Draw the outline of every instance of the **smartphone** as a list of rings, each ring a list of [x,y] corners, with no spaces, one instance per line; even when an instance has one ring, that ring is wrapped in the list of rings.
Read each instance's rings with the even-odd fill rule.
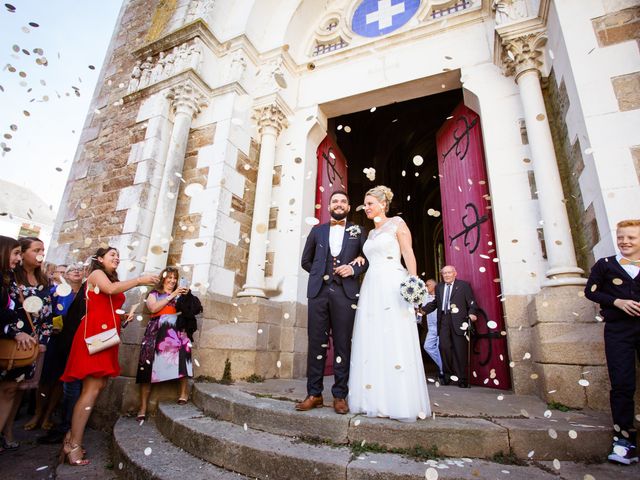
[[[182,288],[188,288],[189,284],[189,282],[187,278],[181,278],[179,282],[179,287]]]

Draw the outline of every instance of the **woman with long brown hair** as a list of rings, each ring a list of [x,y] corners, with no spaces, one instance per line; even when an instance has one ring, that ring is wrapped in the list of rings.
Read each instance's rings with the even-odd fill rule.
[[[18,241],[10,237],[0,236],[0,337],[14,339],[17,343],[19,349],[25,349],[36,343],[36,339],[26,331],[31,328],[20,320],[15,310],[15,304],[10,296],[10,289],[13,282],[13,271],[18,265],[21,259],[21,249]],[[32,367],[21,367],[8,370],[0,370],[0,430],[4,430],[8,423],[11,424],[10,419],[17,390],[18,380],[24,378],[30,371]],[[13,446],[6,443],[7,439],[3,439],[3,443],[0,447],[0,452]]]
[[[36,363],[36,369],[27,374],[18,387],[18,392],[14,400],[12,414],[8,420],[3,431],[5,443],[18,446],[13,440],[12,428],[13,420],[21,402],[24,390],[37,389],[36,398],[36,410],[33,418],[23,426],[25,430],[32,430],[39,426],[46,402],[49,396],[49,390],[39,388],[40,374],[43,364],[46,360],[45,351],[53,330],[53,307],[48,278],[43,269],[45,249],[44,243],[38,237],[22,237],[18,239],[21,249],[21,261],[14,270],[15,276],[15,282],[12,286],[10,294],[16,305],[16,310],[23,324],[29,326],[32,321],[35,328],[35,334],[40,344],[41,353]],[[53,425],[45,425],[47,429]]]
[[[90,355],[86,339],[115,327],[119,332],[122,322],[117,318],[116,310],[120,309],[125,300],[124,292],[140,285],[158,283],[158,276],[145,274],[134,279],[120,281],[116,271],[120,262],[118,250],[113,247],[99,248],[92,260],[87,280],[86,313],[75,335],[64,373],[61,379],[64,383],[76,380],[83,380],[82,392],[74,408],[70,431],[65,439],[61,453],[71,465],[85,465],[90,462],[85,459],[82,444],[85,427],[100,392],[106,385],[107,378],[118,376],[120,372],[118,360],[118,344]]]

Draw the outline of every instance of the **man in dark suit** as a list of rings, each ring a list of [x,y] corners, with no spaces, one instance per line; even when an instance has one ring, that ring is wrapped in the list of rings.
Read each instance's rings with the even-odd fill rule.
[[[438,324],[439,346],[442,359],[445,385],[457,378],[458,386],[462,388],[468,388],[467,372],[468,368],[468,341],[465,335],[469,326],[469,320],[476,321],[477,308],[472,289],[469,283],[456,279],[457,272],[454,266],[448,265],[441,269],[443,281],[437,285],[435,292],[435,299],[424,307],[425,314],[437,310]]]
[[[634,397],[636,386],[636,373],[635,368],[636,358],[640,358],[640,220],[626,220],[618,223],[616,232],[617,244],[620,253],[597,261],[592,268],[585,290],[585,296],[600,305],[602,316],[605,322],[604,335],[605,352],[611,386],[610,401],[613,422],[620,434],[614,437],[612,453],[607,457],[610,461],[628,465],[638,461],[637,448],[637,432],[634,426]]]
[[[296,404],[296,410],[303,411],[322,407],[323,374],[330,330],[332,332],[334,351],[334,384],[332,388],[334,411],[341,414],[349,413],[347,398],[352,333],[359,289],[358,276],[367,269],[367,261],[350,264],[353,260],[362,255],[362,249],[365,239],[361,227],[345,220],[350,210],[348,195],[342,191],[336,191],[330,196],[329,209],[332,218],[330,223],[315,226],[309,234],[303,251],[301,263],[303,269],[309,273],[307,294],[308,300],[308,329],[307,396],[304,401]]]

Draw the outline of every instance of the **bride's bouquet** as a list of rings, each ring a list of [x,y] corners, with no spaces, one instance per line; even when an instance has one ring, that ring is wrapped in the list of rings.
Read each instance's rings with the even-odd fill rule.
[[[422,305],[426,299],[427,291],[426,286],[424,281],[418,277],[410,274],[400,285],[400,294],[406,301],[414,305]]]

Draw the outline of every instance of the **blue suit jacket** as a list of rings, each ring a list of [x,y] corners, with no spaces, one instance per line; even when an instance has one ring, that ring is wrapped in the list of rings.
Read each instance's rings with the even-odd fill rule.
[[[329,241],[330,223],[313,226],[307,238],[303,251],[301,262],[302,268],[310,274],[308,283],[307,298],[313,298],[317,296],[322,286],[327,263],[327,257],[331,255]],[[337,257],[341,265],[347,264],[360,255],[364,257],[362,247],[365,241],[364,230],[360,227],[361,233],[354,235],[347,231],[354,223],[346,222],[341,252]],[[353,265],[354,275],[349,277],[342,278],[342,285],[347,297],[356,300],[360,285],[358,279],[359,275],[367,270],[368,264],[365,259],[364,266]]]

